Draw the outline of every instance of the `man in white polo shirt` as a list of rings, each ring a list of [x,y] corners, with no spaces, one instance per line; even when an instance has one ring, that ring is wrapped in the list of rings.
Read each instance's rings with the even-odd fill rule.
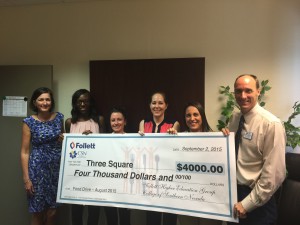
[[[285,150],[286,140],[285,131],[282,122],[276,117],[258,104],[258,97],[260,93],[259,82],[256,76],[249,74],[245,74],[237,77],[234,84],[234,92],[236,101],[240,108],[240,112],[234,113],[229,123],[228,129],[223,129],[223,132],[228,135],[230,130],[236,132],[237,178],[238,201],[234,206],[234,213],[235,217],[239,217],[240,224],[255,225],[269,225],[275,223],[277,216],[277,210],[275,200],[273,195],[285,179],[286,170],[285,165]]]

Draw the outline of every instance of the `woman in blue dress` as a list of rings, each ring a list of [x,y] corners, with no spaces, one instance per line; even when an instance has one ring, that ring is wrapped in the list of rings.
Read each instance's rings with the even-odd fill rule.
[[[49,88],[42,87],[35,90],[32,95],[30,102],[30,108],[36,113],[23,120],[21,154],[21,160],[23,175],[23,179],[28,201],[29,211],[32,214],[31,225],[51,225],[55,224],[57,203],[56,202],[56,198],[58,182],[60,160],[63,135],[61,134],[64,132],[63,123],[64,115],[58,112],[53,112],[55,104],[52,92]]]

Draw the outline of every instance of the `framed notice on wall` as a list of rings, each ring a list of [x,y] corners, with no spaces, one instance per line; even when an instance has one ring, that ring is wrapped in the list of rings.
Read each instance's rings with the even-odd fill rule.
[[[20,117],[26,117],[27,115],[27,97],[23,96],[4,96],[3,99],[3,110],[2,114],[3,116]]]

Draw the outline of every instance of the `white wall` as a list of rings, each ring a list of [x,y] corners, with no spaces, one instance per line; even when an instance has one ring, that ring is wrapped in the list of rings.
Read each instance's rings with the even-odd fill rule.
[[[89,88],[89,60],[186,57],[206,57],[206,97],[205,102],[208,119],[214,129],[220,114],[220,107],[218,90],[220,85],[232,85],[236,76],[242,73],[254,73],[261,79],[269,79],[272,89],[267,94],[267,108],[282,119],[286,120],[295,101],[300,99],[300,92],[299,88],[300,80],[300,0],[228,0],[224,1],[214,0],[167,0],[161,1],[151,0],[111,0],[109,1],[96,1],[68,4],[55,4],[20,7],[8,7],[0,8],[0,65],[31,65],[50,64],[54,65],[54,90],[57,96],[57,109],[66,115],[70,115],[70,102],[72,93],[79,88]]]

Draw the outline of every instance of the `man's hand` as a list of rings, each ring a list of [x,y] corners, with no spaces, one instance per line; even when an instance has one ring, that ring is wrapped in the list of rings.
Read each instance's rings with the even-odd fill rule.
[[[235,204],[234,207],[234,218],[246,218],[247,216],[247,212],[244,208],[241,202],[239,202]]]

